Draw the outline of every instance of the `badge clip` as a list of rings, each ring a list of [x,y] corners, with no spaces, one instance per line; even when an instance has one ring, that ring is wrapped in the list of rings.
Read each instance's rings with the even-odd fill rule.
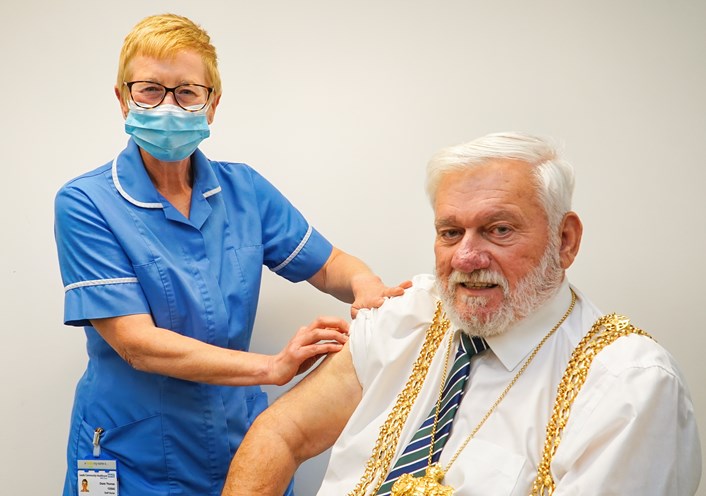
[[[104,431],[104,429],[100,427],[99,427],[95,429],[93,439],[93,456],[95,457],[99,457],[101,453],[100,441],[100,437]]]

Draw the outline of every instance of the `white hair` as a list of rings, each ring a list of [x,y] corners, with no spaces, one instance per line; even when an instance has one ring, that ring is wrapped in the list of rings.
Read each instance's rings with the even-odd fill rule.
[[[559,158],[555,147],[545,140],[528,134],[510,132],[490,134],[467,143],[449,147],[441,150],[430,159],[427,168],[426,189],[433,208],[436,198],[437,188],[444,175],[473,168],[497,159],[518,160],[526,163],[532,168],[536,180],[538,197],[545,209],[550,229],[556,229],[567,212],[571,210],[571,202],[574,186],[574,174],[571,165]]]

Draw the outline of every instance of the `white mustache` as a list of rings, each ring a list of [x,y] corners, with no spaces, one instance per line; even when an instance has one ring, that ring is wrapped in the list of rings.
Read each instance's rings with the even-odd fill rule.
[[[485,269],[481,269],[468,273],[462,272],[454,270],[449,276],[448,281],[449,290],[451,285],[463,284],[486,285],[498,285],[506,292],[509,288],[509,284],[506,278],[501,274],[497,272]]]

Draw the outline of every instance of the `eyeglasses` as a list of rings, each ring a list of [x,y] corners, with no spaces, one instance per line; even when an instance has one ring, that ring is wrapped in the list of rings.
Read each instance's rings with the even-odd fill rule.
[[[206,106],[213,91],[213,88],[197,84],[184,84],[171,88],[165,86],[159,83],[148,81],[134,81],[130,82],[124,82],[128,89],[132,100],[139,108],[150,109],[160,106],[166,97],[167,93],[171,92],[178,106],[187,111],[194,112],[202,110]]]

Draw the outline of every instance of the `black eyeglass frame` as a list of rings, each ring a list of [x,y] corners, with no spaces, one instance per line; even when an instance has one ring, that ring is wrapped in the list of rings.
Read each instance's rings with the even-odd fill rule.
[[[139,107],[145,109],[152,109],[157,107],[163,103],[169,91],[173,94],[175,103],[184,110],[190,112],[197,112],[203,110],[208,104],[215,88],[199,84],[193,83],[185,83],[171,88],[159,83],[152,81],[138,80],[123,83],[128,88],[128,92],[131,100]],[[175,90],[185,86],[196,86],[208,90],[207,98],[203,106],[197,109],[190,109],[182,106],[177,97]],[[132,94],[132,86],[137,83],[147,83],[160,86],[165,90],[163,97],[157,104],[148,106],[135,100]]]

